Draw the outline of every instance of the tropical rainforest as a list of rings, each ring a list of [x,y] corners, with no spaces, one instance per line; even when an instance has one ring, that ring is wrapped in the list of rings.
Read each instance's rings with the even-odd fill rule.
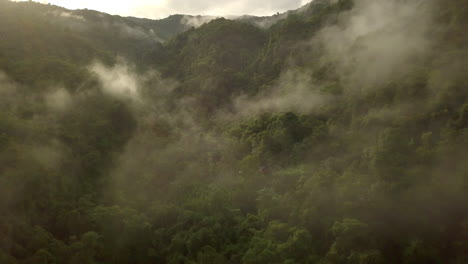
[[[0,264],[234,263],[402,264],[468,264],[468,2],[464,0],[315,0],[299,9],[268,17],[222,18],[176,15],[159,20],[114,16],[90,10],[68,10],[54,5],[0,0]]]

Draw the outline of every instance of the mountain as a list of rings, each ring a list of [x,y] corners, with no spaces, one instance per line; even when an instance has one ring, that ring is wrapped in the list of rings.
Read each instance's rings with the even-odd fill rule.
[[[301,8],[269,17],[245,16],[231,19],[199,16],[174,15],[160,20],[113,16],[90,10],[67,10],[58,6],[0,0],[0,215],[0,263],[314,263],[438,263],[467,264],[468,202],[468,95],[466,70],[468,66],[468,4],[458,0],[315,0]]]

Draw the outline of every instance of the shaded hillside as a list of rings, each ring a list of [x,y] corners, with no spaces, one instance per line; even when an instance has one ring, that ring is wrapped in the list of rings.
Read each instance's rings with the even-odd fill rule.
[[[34,76],[40,75],[47,79],[47,71],[61,72],[65,75],[76,75],[74,66],[82,66],[96,60],[109,62],[117,56],[121,56],[143,67],[155,63],[154,58],[163,53],[161,43],[166,41],[172,37],[193,27],[193,25],[187,22],[192,16],[175,15],[162,20],[154,20],[126,17],[114,16],[90,10],[79,10],[71,11],[57,6],[40,4],[33,2],[23,2],[15,3],[7,1],[1,1],[0,18],[2,39],[1,43],[0,56],[3,62],[4,70],[14,77],[18,75],[23,75],[17,80],[31,82],[30,78],[43,78]],[[61,76],[67,84],[71,86],[71,81],[66,79],[77,78],[72,76]],[[35,67],[34,72],[21,72],[30,70]],[[25,79],[24,75],[34,75]],[[26,60],[23,66],[22,60]],[[28,70],[23,69],[24,65]]]
[[[200,16],[190,23],[199,27],[189,29],[180,24],[188,18],[179,14],[163,20],[124,18],[87,10],[70,11],[54,6],[0,0],[0,223],[0,263],[13,264],[46,263],[315,263],[319,264],[464,263],[468,262],[468,159],[468,64],[468,4],[458,0],[353,0],[317,0],[297,10],[267,18],[215,19],[207,23]]]

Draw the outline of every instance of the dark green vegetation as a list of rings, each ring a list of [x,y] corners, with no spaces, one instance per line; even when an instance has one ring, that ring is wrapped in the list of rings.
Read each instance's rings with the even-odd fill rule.
[[[72,12],[52,6],[0,1],[0,263],[356,263],[365,264],[396,263],[468,263],[468,34],[468,3],[459,0],[421,1],[318,0],[265,29],[254,26],[263,18],[252,18],[236,21],[217,19],[196,29],[181,28],[180,17],[172,17],[155,26],[154,21],[109,16],[86,10]],[[171,39],[161,44],[154,36]]]

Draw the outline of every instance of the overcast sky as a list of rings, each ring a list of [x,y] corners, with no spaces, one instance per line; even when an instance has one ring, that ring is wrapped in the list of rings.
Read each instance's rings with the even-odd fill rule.
[[[37,2],[48,3],[72,9],[82,9],[86,8],[123,16],[131,16],[151,18],[163,18],[173,14],[210,15],[220,16],[249,14],[250,15],[268,15],[293,9],[297,9],[311,0],[47,0],[37,0]]]

